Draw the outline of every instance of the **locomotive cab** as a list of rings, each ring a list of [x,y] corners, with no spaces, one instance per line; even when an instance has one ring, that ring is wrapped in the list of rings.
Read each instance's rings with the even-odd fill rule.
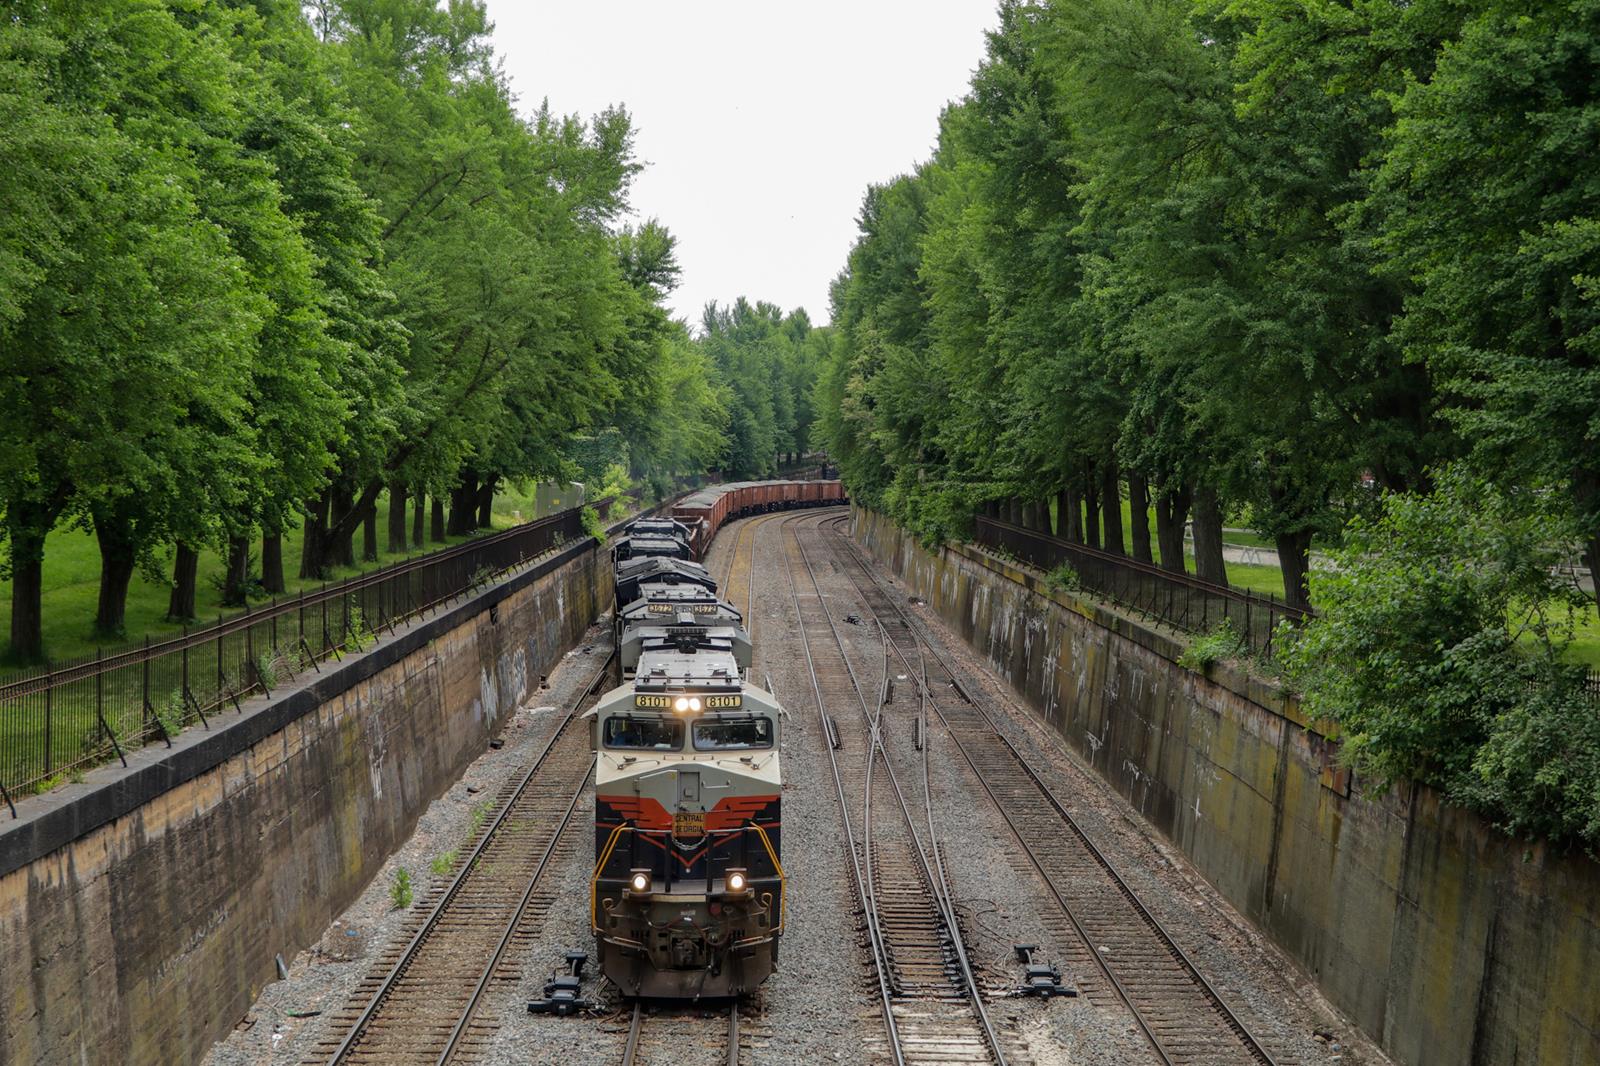
[[[728,650],[700,648],[690,655],[674,647],[645,649],[634,681],[608,693],[594,710],[596,855],[591,897],[591,921],[602,971],[625,995],[688,998],[733,996],[754,988],[773,971],[783,924],[786,882],[780,859],[780,709],[771,694],[745,683],[738,663]]]

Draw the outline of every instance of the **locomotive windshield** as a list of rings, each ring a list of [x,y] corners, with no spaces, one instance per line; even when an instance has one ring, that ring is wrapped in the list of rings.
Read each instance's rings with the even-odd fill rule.
[[[637,717],[624,715],[606,719],[604,726],[604,743],[607,748],[626,749],[676,750],[681,748],[683,740],[683,725],[681,721],[651,717]]]
[[[693,725],[693,741],[696,750],[739,750],[772,748],[773,742],[772,719],[764,717],[720,718],[699,719]]]

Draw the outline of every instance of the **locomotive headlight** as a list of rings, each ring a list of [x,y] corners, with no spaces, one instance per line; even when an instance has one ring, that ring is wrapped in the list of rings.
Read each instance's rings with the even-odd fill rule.
[[[725,881],[728,892],[733,893],[743,893],[748,887],[747,873],[742,870],[728,870]]]
[[[688,701],[688,706],[690,711],[697,712],[701,710],[702,702],[698,697],[690,697]]]
[[[651,887],[651,876],[649,870],[637,869],[632,871],[629,880],[629,888],[632,893],[640,895],[649,894]]]
[[[690,701],[684,697],[680,697],[675,700],[674,707],[675,711],[682,713],[690,710]]]

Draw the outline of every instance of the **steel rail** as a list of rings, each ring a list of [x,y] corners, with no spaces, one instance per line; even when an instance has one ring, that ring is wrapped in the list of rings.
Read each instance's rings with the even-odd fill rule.
[[[1104,974],[1133,1015],[1140,1028],[1165,1064],[1175,1062],[1133,1001],[1130,994],[1108,964],[1049,875],[1009,809],[994,792],[989,781],[934,698],[926,676],[924,649],[932,649],[920,620],[913,618],[888,594],[862,558],[858,547],[835,528],[835,533],[848,547],[853,581],[871,609],[869,593],[854,576],[855,570],[866,576],[900,620],[914,642],[923,669],[921,685],[925,699],[943,723],[967,765],[1009,825],[1022,848]],[[1000,730],[987,710],[969,699],[975,711],[1096,862],[1110,878],[1123,897],[1211,1003],[1225,1024],[1239,1037],[1247,1052],[1266,1066],[1275,1066],[1275,1061],[1216,990],[1163,924],[1156,918],[1008,736]],[[896,653],[910,670],[910,661],[897,644]]]
[[[999,1066],[1006,1066],[1007,1059],[988,1012],[955,915],[949,886],[940,859],[930,864],[926,850],[937,852],[938,846],[929,805],[930,835],[927,849],[923,845],[906,799],[883,741],[880,725],[882,704],[876,716],[867,708],[865,693],[851,663],[842,637],[823,599],[819,581],[803,544],[796,534],[794,541],[814,586],[826,620],[855,689],[870,730],[870,744],[867,756],[867,801],[870,805],[872,767],[880,757],[935,905],[940,914],[957,957],[958,967],[982,1035]],[[871,833],[870,806],[866,806],[863,815],[866,833]],[[871,854],[869,846],[866,855],[869,872],[871,867]],[[887,679],[887,648],[885,654],[885,687]],[[926,766],[926,742],[924,748],[924,770]]]
[[[877,980],[881,1007],[889,1041],[889,1049],[895,1066],[906,1066],[893,1008],[893,996],[889,981],[890,961],[875,907],[868,905],[867,880],[862,868],[861,856],[858,852],[842,775],[834,745],[825,741],[843,824],[845,849],[850,860],[856,888],[862,899]],[[784,568],[787,575],[806,664],[824,737],[830,734],[822,690],[809,640],[805,635],[797,582],[793,567],[787,564]],[[786,528],[790,523],[787,517],[781,525]],[[791,538],[797,549],[799,539]]]
[[[638,1054],[641,1044],[644,1017],[643,1000],[635,999],[628,1035],[624,1049],[622,1066],[636,1066]],[[729,1002],[728,1015],[728,1047],[726,1061],[727,1066],[739,1066],[740,1059],[739,1048],[740,1035],[738,1001],[734,1000]]]
[[[335,1066],[353,1052],[385,1001],[407,973],[415,957],[473,872],[477,863],[561,738],[578,718],[580,710],[609,671],[616,656],[615,648],[571,705],[570,710],[485,831],[451,883],[406,946],[328,1062]],[[528,884],[509,923],[436,1063],[447,1063],[456,1047],[525,911],[529,898],[555,850],[588,783],[589,773],[585,773],[548,845],[528,879]]]

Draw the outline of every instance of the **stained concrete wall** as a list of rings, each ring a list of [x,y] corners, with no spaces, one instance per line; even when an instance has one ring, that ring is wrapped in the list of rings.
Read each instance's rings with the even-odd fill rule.
[[[1327,996],[1402,1063],[1420,1066],[1593,1064],[1600,1061],[1600,866],[1589,858],[1509,839],[1472,814],[1446,806],[1430,788],[1407,785],[1380,797],[1362,797],[1334,760],[1333,730],[1307,720],[1293,701],[1257,679],[1219,668],[1204,676],[1176,664],[1183,646],[1176,636],[1087,600],[1047,589],[1040,577],[967,545],[930,552],[882,517],[857,509],[855,535],[1004,675],[1024,702],[1066,738],[1098,772],[1189,856],[1201,873],[1317,980]]]
[[[274,953],[289,956],[314,942],[411,833],[421,812],[454,781],[612,597],[608,557],[585,542],[361,654],[300,677],[304,683],[184,735],[173,749],[147,748],[130,759],[131,767],[96,771],[86,782],[21,805],[22,821],[0,824],[0,1062],[7,1065],[75,1063],[173,1064],[196,1061],[244,1015],[262,985],[274,977]]]

